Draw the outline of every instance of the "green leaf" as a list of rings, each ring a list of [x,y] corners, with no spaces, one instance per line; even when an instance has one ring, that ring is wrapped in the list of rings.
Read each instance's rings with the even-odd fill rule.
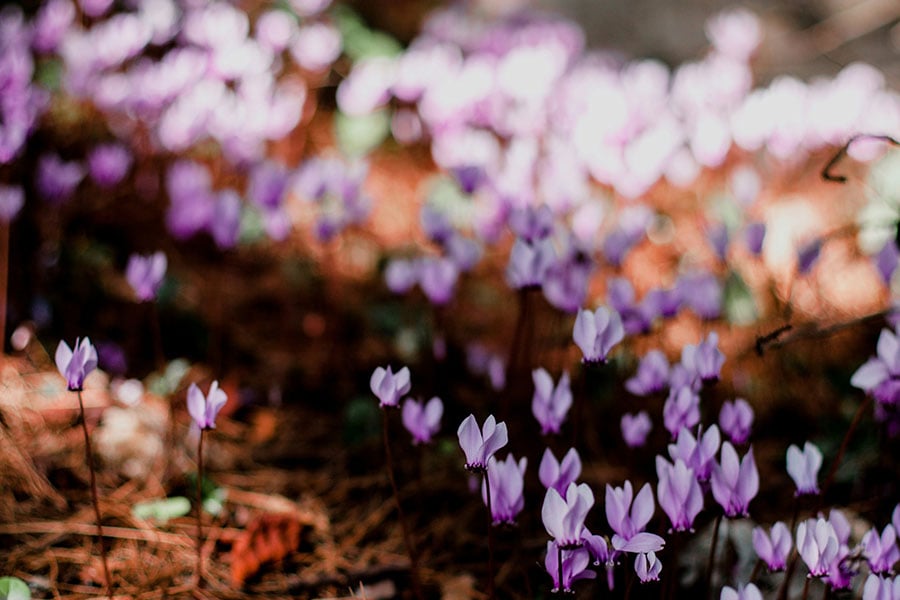
[[[242,209],[239,233],[239,244],[251,244],[266,239],[266,234],[261,211],[256,207],[245,204]]]
[[[190,363],[184,359],[175,359],[168,364],[165,370],[162,374],[156,373],[148,377],[146,383],[148,390],[159,396],[166,397],[174,393],[178,388],[183,378],[190,369]]]
[[[732,271],[726,280],[724,294],[724,302],[726,318],[732,323],[738,325],[746,325],[755,322],[758,316],[755,300],[751,291],[737,271]]]
[[[367,115],[359,116],[352,116],[338,112],[335,117],[334,124],[338,145],[344,154],[351,157],[358,157],[363,156],[378,146],[388,137],[390,130],[390,117],[386,108]]]
[[[402,48],[399,42],[386,33],[373,30],[367,27],[358,14],[345,5],[337,5],[332,12],[332,16],[341,34],[344,54],[354,62],[367,58],[396,56],[402,52]]]
[[[135,504],[132,509],[132,513],[136,518],[146,520],[152,520],[161,523],[166,523],[169,519],[181,517],[189,514],[191,509],[191,504],[187,497],[180,496],[173,497],[148,501]]]
[[[2,577],[0,580],[0,600],[30,600],[31,596],[30,590],[24,581],[15,577]]]

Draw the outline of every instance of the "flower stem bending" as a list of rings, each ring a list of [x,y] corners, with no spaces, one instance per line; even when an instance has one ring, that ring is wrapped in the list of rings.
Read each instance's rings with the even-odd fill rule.
[[[484,483],[486,490],[486,494],[488,518],[488,594],[489,600],[494,600],[495,596],[495,578],[494,555],[493,515],[491,490],[488,471],[485,467],[484,474]]]
[[[202,524],[202,507],[203,501],[202,486],[204,474],[203,469],[203,442],[205,429],[201,428],[199,432],[198,451],[198,470],[196,491],[197,493],[196,518],[197,539],[196,542],[196,562],[197,588],[202,590],[204,583],[202,568],[202,549],[203,545]]]

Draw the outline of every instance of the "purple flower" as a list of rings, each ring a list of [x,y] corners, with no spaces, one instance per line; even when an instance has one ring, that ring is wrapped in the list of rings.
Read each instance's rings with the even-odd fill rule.
[[[719,450],[721,440],[719,429],[713,424],[705,433],[699,427],[696,439],[686,427],[678,431],[676,443],[668,445],[668,452],[673,461],[679,459],[683,460],[687,466],[693,470],[699,481],[704,482],[709,479],[716,454]]]
[[[620,429],[624,440],[627,446],[631,448],[635,448],[643,446],[649,433],[652,429],[652,423],[647,412],[643,410],[635,414],[627,413],[622,415],[620,423]]]
[[[900,596],[900,576],[892,578],[879,576],[874,574],[870,574],[867,579],[863,589],[862,600],[897,600]]]
[[[167,269],[167,261],[166,256],[163,252],[159,251],[149,255],[131,254],[125,272],[126,279],[134,291],[138,301],[143,302],[154,300],[161,285]]]
[[[818,494],[817,476],[823,460],[822,454],[815,445],[807,440],[802,451],[794,444],[788,448],[786,457],[787,465],[787,471],[797,486],[796,496],[808,494]]]
[[[393,293],[400,294],[408,292],[416,283],[418,279],[418,264],[416,261],[402,258],[393,258],[388,263],[384,274],[386,285]]]
[[[552,306],[568,313],[576,312],[584,301],[587,291],[587,286],[591,275],[592,265],[589,258],[577,251],[572,250],[554,263],[545,273],[542,289],[543,295]]]
[[[611,349],[624,338],[624,329],[618,313],[602,306],[593,311],[585,310],[579,310],[574,326],[573,335],[574,341],[583,352],[583,363],[604,363]]]
[[[643,531],[653,514],[655,507],[651,488],[649,483],[644,485],[635,497],[633,493],[631,481],[626,480],[623,487],[606,486],[605,506],[607,521],[615,533],[612,541],[613,547],[619,550],[627,542]]]
[[[648,296],[639,305],[635,300],[635,294],[631,282],[625,278],[611,278],[607,284],[607,301],[610,307],[619,313],[622,319],[624,329],[627,334],[636,334],[649,332],[653,322],[659,313],[658,300],[657,296]]]
[[[727,226],[723,223],[717,223],[706,230],[706,238],[720,261],[725,261],[727,253],[729,240],[729,234]]]
[[[212,219],[215,211],[215,198],[210,189],[211,185],[210,175],[205,165],[189,160],[179,160],[171,165],[166,174],[166,187],[171,202],[166,215],[167,228],[177,239],[185,239],[206,228]]]
[[[568,373],[564,371],[555,389],[551,376],[542,368],[537,368],[532,374],[535,389],[532,402],[532,413],[541,426],[542,435],[558,434],[562,424],[573,402]]]
[[[510,227],[517,236],[527,242],[532,243],[549,237],[553,230],[554,218],[552,211],[545,203],[536,208],[530,206],[515,209],[510,213],[508,221]]]
[[[0,184],[0,222],[8,224],[12,221],[24,205],[24,192],[20,186],[9,186]]]
[[[215,421],[218,413],[225,404],[227,400],[227,395],[223,390],[219,389],[217,381],[213,381],[206,396],[204,396],[196,384],[192,383],[187,392],[187,407],[190,415],[198,427],[202,430],[211,429],[215,429]]]
[[[410,372],[408,367],[404,367],[394,374],[389,365],[386,369],[382,367],[377,367],[370,378],[370,387],[372,391],[380,401],[379,407],[398,407],[401,396],[409,392],[411,386],[410,377]]]
[[[656,468],[659,481],[657,488],[657,498],[660,506],[669,518],[673,529],[677,531],[692,530],[694,520],[703,507],[703,493],[693,470],[688,467],[682,459],[676,459],[673,465],[660,456],[656,456]]]
[[[779,521],[773,525],[768,536],[761,527],[754,527],[752,534],[752,543],[759,559],[764,561],[770,571],[776,572],[784,570],[792,547],[792,541],[791,534],[786,525]]]
[[[742,398],[736,398],[733,402],[729,401],[724,402],[719,415],[719,425],[724,433],[727,435],[734,444],[743,444],[748,440],[754,418],[754,413],[748,402]]]
[[[661,563],[657,558],[654,551],[643,553],[638,553],[635,560],[635,571],[642,583],[646,583],[659,580],[659,575],[662,569]]]
[[[515,524],[516,517],[522,510],[524,506],[524,475],[527,464],[527,460],[524,456],[517,462],[510,453],[504,461],[498,461],[493,455],[488,459],[487,475],[485,479],[489,482],[491,494],[491,507],[493,524]],[[487,506],[487,489],[483,480],[482,485],[482,498]]]
[[[851,385],[864,390],[882,404],[893,405],[900,399],[900,341],[894,331],[883,329],[877,343],[877,356],[864,363],[854,374],[851,379]]]
[[[511,250],[506,271],[506,280],[512,289],[536,288],[541,286],[548,271],[556,260],[556,255],[551,241],[547,239],[537,241],[533,243],[526,242],[521,238],[517,238]]]
[[[474,416],[470,414],[460,425],[457,432],[460,445],[466,456],[466,469],[478,472],[486,469],[490,457],[496,452],[507,444],[508,440],[507,428],[505,422],[497,423],[493,415],[488,416],[480,431]]]
[[[231,188],[219,191],[208,227],[209,231],[218,248],[222,250],[232,248],[237,244],[240,232],[242,211],[242,202],[237,192]]]
[[[711,485],[714,498],[721,505],[727,517],[747,516],[749,502],[758,494],[759,484],[759,475],[755,464],[752,446],[748,451],[743,459],[739,461],[737,453],[729,441],[722,444],[720,464],[714,464],[711,476]]]
[[[594,503],[594,496],[587,484],[580,484],[570,483],[566,491],[565,498],[553,487],[547,489],[542,507],[542,521],[549,535],[564,548],[581,546],[584,529],[584,521],[588,512]]]
[[[800,247],[797,252],[797,264],[798,274],[805,275],[811,271],[820,254],[822,247],[822,239],[816,238]]]
[[[828,575],[831,566],[838,555],[840,548],[840,544],[833,525],[828,521],[821,517],[816,520],[810,519],[800,523],[797,528],[796,541],[798,552],[806,564],[812,576],[819,577]]]
[[[574,593],[572,586],[574,581],[585,579],[592,579],[596,577],[595,571],[587,569],[590,561],[590,554],[585,548],[562,549],[562,581],[559,581],[559,544],[555,541],[547,541],[547,553],[545,559],[545,568],[548,574],[552,577],[554,586],[552,591],[555,593],[560,592]]]
[[[864,535],[861,543],[864,554],[872,572],[881,575],[888,574],[900,558],[900,548],[898,548],[896,532],[892,524],[888,524],[879,537],[877,529],[873,528]]]
[[[38,163],[35,185],[38,192],[45,199],[53,203],[60,203],[70,199],[84,175],[84,170],[80,163],[74,161],[70,162],[63,161],[57,154],[45,154],[40,159]]]
[[[340,32],[330,24],[323,22],[305,22],[303,26],[299,28],[290,49],[293,57],[300,66],[309,71],[321,71],[326,69],[340,56],[342,49],[342,41]]]
[[[431,303],[438,305],[445,305],[452,299],[455,287],[459,274],[459,269],[453,261],[447,258],[425,257],[419,261],[418,269],[419,273],[419,283],[422,290]]]
[[[746,224],[744,235],[745,243],[750,253],[758,257],[762,252],[766,231],[766,223],[758,222]]]
[[[443,412],[443,404],[439,397],[434,396],[425,404],[409,398],[404,402],[401,415],[403,424],[413,437],[413,444],[428,444],[440,428],[440,422]]]
[[[127,174],[132,162],[132,156],[125,146],[115,143],[97,145],[92,149],[87,158],[89,174],[96,184],[103,188],[110,188],[122,181]]]
[[[678,281],[676,286],[683,303],[702,319],[713,320],[720,317],[723,299],[723,291],[719,282],[712,274],[702,273],[698,274],[682,276]]]
[[[564,457],[560,464],[551,450],[546,448],[539,466],[539,479],[545,488],[554,488],[561,495],[565,493],[570,483],[574,483],[581,474],[582,466],[579,454],[575,448],[571,448]]]
[[[875,264],[879,273],[886,284],[889,286],[894,272],[900,262],[900,253],[895,240],[891,239],[886,242],[875,258]]]
[[[698,394],[689,387],[682,387],[671,391],[665,402],[663,410],[664,425],[673,437],[677,436],[682,429],[694,427],[700,421],[699,405],[700,399]]]
[[[96,349],[91,344],[88,337],[80,340],[76,339],[73,351],[64,341],[60,341],[55,354],[55,362],[60,374],[66,379],[68,391],[81,391],[87,375],[96,368],[98,360]]]
[[[79,0],[79,3],[84,13],[91,17],[96,18],[102,16],[109,8],[112,4],[113,0]]]
[[[701,341],[698,345],[685,345],[682,351],[681,362],[690,373],[704,382],[714,382],[719,379],[722,366],[726,357],[718,348],[718,336],[716,332],[710,332],[705,340]]]
[[[449,217],[446,212],[431,204],[424,204],[420,211],[420,222],[424,234],[432,241],[441,244],[454,233],[454,229]]]
[[[54,51],[57,47],[74,20],[75,16],[75,8],[70,0],[48,0],[37,13],[34,22],[34,33],[32,44],[37,52],[46,53]]]
[[[631,393],[637,396],[644,396],[661,391],[667,386],[669,374],[669,364],[664,353],[659,350],[650,350],[639,362],[636,374],[625,382],[626,389]]]
[[[262,161],[255,166],[250,173],[247,194],[249,200],[262,209],[271,210],[279,208],[282,204],[288,185],[288,173],[282,165],[273,161]]]
[[[472,270],[482,256],[483,250],[480,244],[475,240],[454,232],[451,236],[446,239],[443,245],[444,250],[448,258],[455,263],[460,272],[468,272]]]
[[[721,590],[720,600],[763,600],[763,596],[757,586],[752,583],[749,583],[745,586],[740,586],[736,589],[726,586]]]

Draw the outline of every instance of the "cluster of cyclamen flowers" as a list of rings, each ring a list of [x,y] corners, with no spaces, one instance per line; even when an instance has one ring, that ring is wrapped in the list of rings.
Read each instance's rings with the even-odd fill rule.
[[[218,142],[226,161],[248,182],[243,194],[232,188],[214,189],[205,165],[182,160],[169,167],[166,187],[170,202],[167,218],[168,230],[179,240],[206,230],[221,249],[234,247],[249,213],[256,213],[269,238],[282,241],[292,225],[284,204],[288,194],[303,173],[323,179],[324,193],[298,193],[317,205],[316,235],[325,240],[368,215],[369,200],[360,191],[365,164],[346,166],[341,159],[311,160],[294,175],[283,165],[266,157],[266,143],[287,136],[300,122],[309,82],[323,77],[342,52],[341,34],[325,12],[331,0],[296,0],[251,16],[229,3],[198,3],[181,0],[136,0],[125,9],[110,2],[46,0],[30,21],[14,6],[0,12],[0,165],[14,161],[56,91],[90,103],[109,120],[112,139],[96,144],[80,158],[47,151],[38,159],[33,186],[42,199],[57,204],[70,200],[88,177],[99,190],[109,190],[124,182],[141,156],[135,157],[130,140],[148,134],[153,153],[181,152],[209,139]],[[0,212],[11,220],[23,195],[21,183],[0,189]],[[56,61],[61,68],[59,86],[46,91],[36,80],[35,71]],[[154,194],[156,190],[141,173],[135,173],[135,187]]]

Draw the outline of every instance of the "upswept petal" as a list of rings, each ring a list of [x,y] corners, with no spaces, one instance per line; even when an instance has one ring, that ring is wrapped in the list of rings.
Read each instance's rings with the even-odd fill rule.
[[[502,422],[491,428],[492,432],[488,435],[486,435],[482,452],[483,457],[488,457],[492,455],[497,451],[508,443],[508,436],[506,422]],[[487,428],[487,420],[485,426],[485,431]],[[488,418],[493,420],[493,415]]]
[[[886,365],[879,358],[872,358],[858,368],[851,378],[850,382],[852,386],[868,392],[890,377],[890,374]]]
[[[877,355],[884,363],[891,374],[900,374],[900,342],[894,332],[888,329],[883,329],[880,335],[877,344]]]
[[[466,464],[474,464],[477,460],[482,444],[482,436],[474,416],[471,414],[465,418],[458,428],[457,433],[460,445],[466,456]]]
[[[202,393],[196,384],[192,383],[189,388],[187,394],[187,407],[190,415],[194,421],[199,427],[203,428],[206,423],[205,399]]]
[[[55,355],[55,363],[60,373],[65,377],[68,366],[72,360],[73,353],[72,351],[65,341],[60,340]]]
[[[555,539],[561,539],[564,534],[563,519],[568,509],[566,502],[554,488],[550,487],[546,492],[541,511],[542,521],[548,534]]]
[[[635,530],[642,530],[647,524],[652,517],[655,510],[653,495],[651,487],[649,483],[645,483],[640,490],[634,500],[631,510],[631,518],[632,524]]]
[[[576,344],[581,350],[586,360],[591,360],[594,355],[594,343],[597,336],[597,328],[593,313],[587,310],[579,310],[574,324],[573,333],[573,338]]]

